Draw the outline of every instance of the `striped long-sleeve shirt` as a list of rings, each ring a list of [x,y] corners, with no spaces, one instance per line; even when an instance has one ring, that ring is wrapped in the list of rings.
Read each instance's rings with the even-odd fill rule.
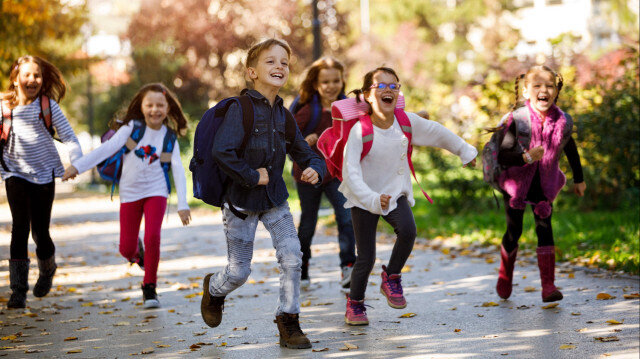
[[[15,107],[12,112],[12,126],[10,134],[2,155],[9,172],[5,171],[0,165],[0,174],[3,180],[13,176],[19,177],[36,184],[44,184],[52,182],[55,177],[61,177],[65,171],[53,140],[39,116],[41,109],[39,97],[30,104]],[[79,142],[72,128],[56,102],[50,99],[52,118],[52,124],[61,140],[69,150],[70,161],[80,158],[82,154]]]

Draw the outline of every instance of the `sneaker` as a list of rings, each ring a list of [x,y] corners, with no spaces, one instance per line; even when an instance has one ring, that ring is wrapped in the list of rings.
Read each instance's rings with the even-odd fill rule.
[[[143,305],[145,309],[156,308],[160,306],[157,295],[156,290],[156,283],[150,283],[148,284],[144,284],[141,286],[143,294],[143,299],[144,303]]]
[[[301,267],[301,277],[300,288],[303,289],[308,289],[310,286],[310,279],[308,271],[309,267],[309,263],[307,262],[308,263],[303,263]]]
[[[213,274],[214,273],[210,273],[205,276],[203,283],[203,296],[201,302],[201,315],[205,323],[210,327],[217,327],[221,322],[223,312],[224,308],[224,304],[225,296],[220,297],[216,297],[210,294],[209,287],[210,279]]]
[[[341,268],[341,278],[340,285],[344,288],[350,288],[351,276],[353,269],[353,264],[351,263]]]
[[[382,268],[383,269],[381,274],[382,282],[380,287],[380,291],[387,299],[388,305],[393,308],[400,309],[405,308],[407,304],[405,299],[403,295],[403,291],[401,283],[401,274],[396,274],[388,275],[386,272],[386,266],[383,265]]]
[[[274,321],[277,325],[279,332],[279,343],[281,347],[285,347],[293,349],[307,349],[312,347],[311,343],[304,333],[301,329],[299,323],[299,315],[297,314],[282,313],[281,315],[278,315]]]
[[[363,300],[359,301],[353,300],[347,296],[347,301],[345,317],[345,321],[348,325],[357,326],[364,325],[368,325],[369,323],[366,312],[366,308]]]

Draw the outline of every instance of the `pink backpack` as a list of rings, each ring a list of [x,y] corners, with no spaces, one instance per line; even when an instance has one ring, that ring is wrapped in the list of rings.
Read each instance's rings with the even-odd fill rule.
[[[332,103],[332,126],[327,129],[322,133],[317,142],[317,147],[325,158],[327,168],[330,174],[342,181],[342,169],[344,152],[344,148],[348,139],[352,127],[359,121],[362,127],[363,149],[361,156],[361,160],[368,154],[373,143],[373,127],[371,119],[368,114],[369,105],[361,98],[361,102],[357,102],[355,98],[347,98],[347,99],[336,101]],[[407,159],[414,178],[418,184],[411,158],[413,148],[411,144],[412,134],[411,123],[404,110],[405,103],[404,96],[400,93],[394,113],[396,118],[409,142],[407,149]],[[432,200],[420,185],[424,195],[431,204]]]

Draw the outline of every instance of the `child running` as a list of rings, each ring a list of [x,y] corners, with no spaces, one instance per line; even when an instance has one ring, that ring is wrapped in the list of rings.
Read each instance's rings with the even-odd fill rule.
[[[321,198],[324,193],[332,205],[338,230],[339,253],[341,272],[341,279],[340,283],[343,288],[348,288],[351,280],[351,272],[356,258],[355,251],[355,240],[349,210],[343,206],[347,199],[337,190],[341,182],[327,173],[321,185],[316,187],[301,180],[302,170],[295,162],[293,168],[293,176],[296,183],[301,209],[300,223],[298,229],[298,235],[301,245],[302,255],[301,287],[306,288],[310,285],[309,268],[309,260],[311,256],[311,245],[317,222]],[[332,125],[331,108],[331,102],[345,98],[344,66],[334,58],[321,58],[313,63],[309,68],[300,88],[300,99],[294,109],[295,119],[306,141],[317,154],[321,155],[316,144],[321,133]]]
[[[369,153],[361,160],[363,149],[362,122],[356,123],[351,130],[346,144],[342,170],[343,181],[339,189],[347,199],[345,207],[350,208],[358,253],[352,275],[350,291],[347,298],[345,320],[348,325],[369,325],[364,302],[368,279],[374,265],[376,256],[376,228],[380,216],[393,227],[397,237],[387,266],[382,266],[380,290],[391,307],[399,309],[406,307],[401,281],[401,272],[412,250],[416,235],[416,226],[411,207],[415,204],[411,181],[411,170],[408,163],[407,155],[409,146],[429,146],[443,148],[460,157],[464,167],[468,165],[475,166],[476,149],[443,126],[412,113],[406,113],[411,125],[410,129],[402,128],[394,114],[401,84],[395,71],[387,67],[379,67],[365,74],[362,88],[352,91],[359,97],[363,97],[370,107],[369,118],[373,126],[373,142]],[[411,142],[403,132],[408,130],[412,132]]]
[[[505,168],[498,181],[503,191],[506,214],[507,229],[502,239],[501,252],[501,264],[496,289],[499,296],[505,300],[511,295],[514,266],[517,254],[518,244],[523,228],[523,216],[527,203],[532,206],[535,222],[535,228],[538,239],[537,256],[542,288],[542,302],[560,301],[564,296],[554,285],[555,273],[555,249],[551,221],[552,203],[566,182],[565,176],[559,168],[558,161],[563,151],[567,156],[574,178],[573,192],[582,197],[586,189],[580,159],[575,142],[571,136],[572,130],[572,118],[556,106],[556,101],[563,85],[562,77],[547,66],[534,66],[516,79],[516,103],[512,112],[505,116],[507,131],[500,146],[498,154],[498,163]],[[516,137],[516,123],[513,119],[515,111],[524,111],[530,127],[530,144],[523,146],[520,127]],[[526,100],[525,106],[517,109],[518,99],[518,87],[520,80],[524,80],[523,96]],[[494,130],[505,130],[502,126]]]
[[[178,213],[183,225],[188,225],[191,218],[186,198],[186,180],[180,156],[179,146],[176,139],[171,153],[162,152],[167,131],[180,135],[186,131],[187,123],[177,98],[163,84],[154,83],[143,86],[133,98],[122,121],[115,121],[116,133],[99,147],[81,158],[73,161],[64,174],[63,180],[73,178],[78,174],[89,170],[112,155],[125,146],[129,149],[123,157],[122,172],[119,185],[120,207],[120,254],[131,262],[137,262],[145,271],[142,289],[144,308],[157,308],[160,304],[156,293],[157,273],[160,256],[161,227],[170,191],[168,174],[163,167],[163,162],[170,165],[178,198]],[[144,244],[144,252],[139,248],[138,239],[142,215],[145,219]],[[137,143],[131,137],[134,130],[144,133]]]
[[[252,102],[254,114],[253,134],[247,142],[242,155],[239,154],[244,135],[241,107],[236,102],[230,106],[214,139],[213,156],[218,164],[233,181],[227,189],[227,202],[231,205],[223,208],[222,213],[228,251],[228,264],[221,272],[207,274],[204,279],[201,312],[204,322],[211,327],[217,327],[221,322],[225,297],[246,282],[250,274],[256,228],[259,220],[270,233],[280,270],[280,292],[275,322],[278,326],[280,346],[298,349],[311,348],[311,343],[299,327],[300,303],[299,299],[301,260],[302,255],[294,223],[287,201],[288,194],[282,175],[287,150],[294,160],[304,169],[300,179],[313,185],[321,182],[325,169],[324,161],[310,149],[297,127],[293,144],[286,145],[285,130],[288,115],[278,92],[288,79],[291,50],[287,43],[278,39],[271,38],[258,43],[249,49],[246,62],[247,73],[255,88],[246,92]],[[244,220],[232,212],[232,208],[242,212]]]
[[[0,140],[0,173],[5,186],[12,219],[9,268],[11,295],[7,303],[7,308],[25,308],[28,288],[28,275],[30,261],[28,257],[28,243],[30,228],[36,247],[36,253],[39,271],[39,277],[33,289],[34,296],[43,297],[49,293],[57,266],[55,260],[55,247],[49,232],[52,207],[55,194],[55,178],[63,175],[64,169],[54,143],[53,138],[55,131],[69,150],[69,155],[71,162],[82,156],[81,148],[73,130],[58,104],[66,93],[66,84],[59,70],[53,65],[40,57],[27,55],[19,58],[11,66],[9,77],[10,83],[6,92],[2,94],[1,110],[2,116]]]

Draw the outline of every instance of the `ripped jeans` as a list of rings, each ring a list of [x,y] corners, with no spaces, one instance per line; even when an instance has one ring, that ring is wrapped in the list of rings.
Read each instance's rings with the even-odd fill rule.
[[[224,270],[215,274],[211,279],[209,291],[214,296],[225,296],[245,283],[251,272],[251,263],[256,229],[258,221],[262,221],[266,229],[270,232],[280,271],[280,292],[276,316],[283,313],[296,314],[300,312],[299,294],[302,256],[299,239],[287,201],[283,205],[262,212],[242,211],[249,216],[244,220],[238,218],[227,207],[223,208],[223,220],[228,250],[228,263]]]

